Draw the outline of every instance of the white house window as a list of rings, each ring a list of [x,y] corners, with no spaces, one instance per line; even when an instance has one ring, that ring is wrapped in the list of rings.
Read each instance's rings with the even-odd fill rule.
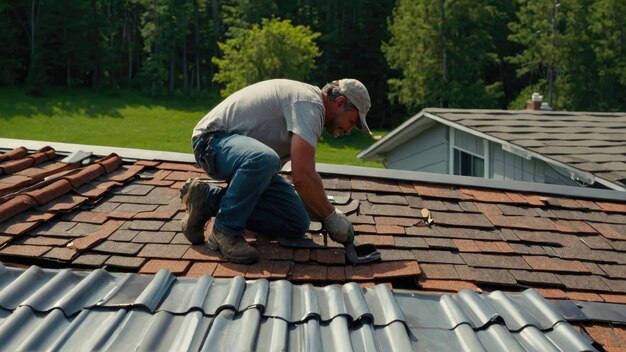
[[[467,152],[454,148],[454,174],[458,175],[480,177],[484,177],[484,158],[473,155]]]

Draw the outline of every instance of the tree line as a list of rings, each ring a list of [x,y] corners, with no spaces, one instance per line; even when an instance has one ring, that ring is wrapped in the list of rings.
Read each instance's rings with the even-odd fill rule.
[[[376,127],[392,128],[407,116],[425,107],[492,108],[522,109],[533,91],[541,92],[555,110],[624,111],[626,107],[626,29],[621,15],[626,12],[626,0],[355,0],[351,1],[315,0],[0,0],[0,85],[22,85],[33,94],[43,94],[47,87],[88,88],[100,90],[138,89],[153,95],[203,96],[221,90],[223,96],[241,86],[261,79],[283,77],[304,80],[320,86],[334,78],[356,77],[366,84],[372,97],[371,124]]]

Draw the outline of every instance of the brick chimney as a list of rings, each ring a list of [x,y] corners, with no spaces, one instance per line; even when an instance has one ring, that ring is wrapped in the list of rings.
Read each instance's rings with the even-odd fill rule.
[[[532,99],[527,101],[527,110],[541,110],[543,96],[536,92],[534,92],[531,97],[531,98]]]

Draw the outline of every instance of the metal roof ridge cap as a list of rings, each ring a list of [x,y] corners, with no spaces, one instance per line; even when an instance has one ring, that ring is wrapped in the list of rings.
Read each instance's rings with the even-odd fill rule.
[[[176,278],[168,269],[160,269],[153,277],[150,283],[136,299],[134,304],[145,306],[150,312],[154,312],[160,302],[163,298],[165,293],[176,279]]]
[[[205,274],[197,278],[197,280],[192,293],[189,299],[189,309],[196,308],[202,309],[204,302],[209,291],[214,281],[213,277]]]
[[[462,311],[470,320],[470,324],[476,329],[480,329],[490,324],[499,319],[503,319],[499,313],[485,300],[480,295],[469,289],[464,289],[451,296],[452,300],[457,304]]]
[[[275,313],[273,317],[281,319],[287,322],[291,322],[291,318],[294,313],[292,307],[294,286],[292,282],[284,279],[274,281],[270,281],[269,284],[270,291],[269,291],[264,314],[267,314],[271,309],[275,309]],[[276,301],[277,297],[284,298],[289,302],[281,302],[284,304],[278,304]]]
[[[441,174],[402,170],[377,168],[358,166],[317,163],[316,170],[320,173],[334,174],[338,175],[362,177],[379,178],[428,183],[485,188],[518,192],[536,193],[606,200],[614,200],[626,202],[626,192],[614,190],[608,190],[549,184],[535,183],[511,180],[501,180],[487,179],[475,177]]]
[[[356,321],[366,317],[370,318],[373,321],[374,316],[367,302],[364,289],[354,281],[351,281],[344,284],[341,289],[348,313]]]
[[[219,308],[217,309],[216,314],[217,314],[223,309],[231,309],[237,312],[239,311],[240,307],[239,307],[246,288],[246,282],[244,278],[240,276],[235,276],[230,279],[229,288],[228,292],[224,298]]]
[[[422,110],[403,123],[381,139],[356,155],[360,158],[372,153],[376,150],[381,148],[384,144],[388,143],[397,136],[400,137],[402,134],[410,132],[405,128],[413,124],[421,118],[424,114],[426,110]]]
[[[96,156],[106,156],[112,153],[116,153],[122,158],[126,160],[141,160],[139,159],[179,162],[188,162],[195,163],[195,159],[192,153],[185,153],[155,150],[132,148],[92,145],[67,143],[48,141],[22,140],[20,139],[0,138],[0,150],[4,149],[8,150],[23,146],[30,150],[37,150],[45,146],[51,146],[56,150],[59,155],[70,154],[73,152],[80,150],[92,152]]]
[[[396,301],[392,291],[389,287],[384,284],[378,284],[372,290],[377,293],[378,300],[376,301],[381,304],[382,312],[384,316],[384,325],[387,325],[395,321],[401,321],[404,325],[408,327],[404,313]],[[373,323],[374,325],[378,325],[374,316]],[[367,291],[366,292],[366,299],[368,298]]]
[[[533,288],[529,288],[521,292],[521,296],[525,299],[531,302],[534,307],[538,307],[540,312],[544,314],[549,321],[554,321],[553,326],[559,323],[559,322],[566,321],[562,314],[559,313],[554,305],[549,302],[549,301]]]
[[[446,317],[451,325],[452,329],[454,329],[460,325],[466,324],[472,327],[472,322],[464,318],[468,317],[463,312],[461,308],[449,293],[445,293],[440,295],[438,304],[440,305]]]
[[[497,290],[488,294],[485,298],[493,308],[498,308],[496,310],[503,320],[506,327],[511,331],[520,331],[529,326],[533,326],[537,327],[538,324],[533,324],[530,322],[531,318],[527,311],[518,308],[512,298],[503,291]],[[507,318],[511,318],[508,321]]]
[[[343,295],[342,287],[335,285],[325,285],[327,286],[316,288],[321,308],[321,319],[324,323],[330,321],[340,315],[346,316],[352,318],[349,313]],[[330,302],[336,302],[332,305],[327,303]]]
[[[303,322],[313,317],[319,317],[321,320],[321,307],[319,303],[317,294],[314,286],[310,283],[305,283],[296,287],[300,288],[303,307],[303,316],[293,318],[292,314],[292,322]]]
[[[270,289],[269,282],[265,277],[252,280],[246,280],[244,291],[239,301],[239,306],[238,310],[241,311],[247,310],[251,308],[257,308],[263,315],[266,309]]]

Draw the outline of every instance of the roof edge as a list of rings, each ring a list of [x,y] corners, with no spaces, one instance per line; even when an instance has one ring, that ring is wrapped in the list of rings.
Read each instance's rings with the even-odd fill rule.
[[[556,195],[568,197],[576,197],[601,200],[609,200],[626,202],[626,192],[620,191],[557,185],[507,180],[496,180],[465,176],[430,173],[390,169],[377,168],[328,164],[322,164],[318,163],[316,166],[318,172],[328,174],[381,178],[388,179],[450,185],[453,186],[460,186],[475,187],[511,191]]]
[[[195,163],[195,159],[192,153],[183,153],[131,148],[77,144],[47,141],[22,140],[20,139],[0,138],[0,150],[13,149],[20,147],[24,147],[30,150],[38,150],[46,146],[51,146],[60,154],[70,154],[79,150],[92,152],[95,156],[105,156],[114,153],[127,160],[152,160],[178,162],[188,162]]]
[[[486,179],[473,177],[378,168],[317,163],[316,170],[321,173],[389,179],[461,186],[466,186],[513,191],[570,196],[593,199],[626,201],[626,192],[621,191],[607,190],[516,181]],[[0,150],[13,149],[20,147],[24,147],[30,150],[37,150],[47,146],[53,147],[61,154],[69,154],[80,150],[92,152],[95,156],[104,156],[114,153],[127,160],[151,160],[196,163],[192,154],[139,149],[64,143],[58,142],[38,141],[0,138]],[[282,170],[291,171],[289,162]]]

